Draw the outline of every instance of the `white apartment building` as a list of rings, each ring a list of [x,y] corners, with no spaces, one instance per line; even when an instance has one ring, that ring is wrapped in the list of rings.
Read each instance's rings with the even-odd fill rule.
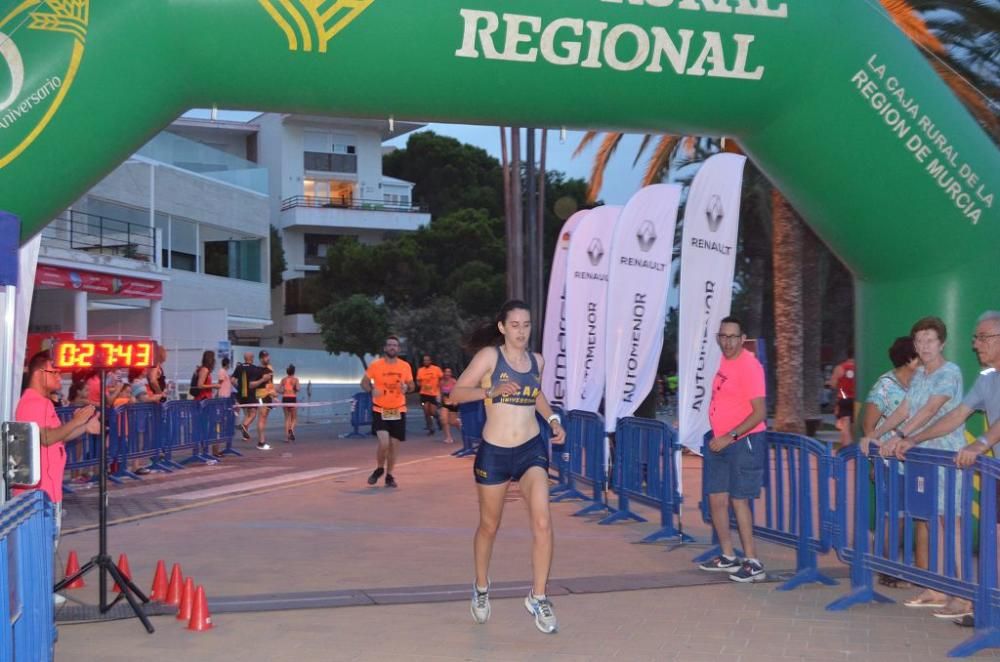
[[[430,215],[413,202],[413,184],[382,175],[382,142],[421,128],[421,124],[380,120],[346,119],[294,114],[266,113],[253,120],[260,127],[258,145],[260,163],[266,167],[270,184],[271,223],[281,232],[287,265],[283,286],[273,291],[271,315],[274,325],[261,330],[260,344],[319,349],[323,347],[311,308],[303,295],[306,278],[320,270],[325,261],[327,247],[339,236],[353,236],[366,243],[377,243],[404,232],[412,232],[430,222]]]

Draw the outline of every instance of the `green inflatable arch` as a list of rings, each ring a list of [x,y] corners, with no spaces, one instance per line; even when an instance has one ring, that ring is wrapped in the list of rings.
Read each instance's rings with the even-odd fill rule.
[[[858,349],[866,381],[883,365],[884,348],[918,316],[937,313],[949,324],[961,348],[949,351],[971,375],[975,363],[964,342],[980,310],[1000,307],[994,283],[1000,255],[1000,218],[995,201],[1000,175],[999,152],[874,0],[206,0],[0,0],[0,207],[22,218],[24,239],[38,232],[52,217],[186,109],[207,106],[472,123],[613,129],[735,136],[852,271],[858,281]]]

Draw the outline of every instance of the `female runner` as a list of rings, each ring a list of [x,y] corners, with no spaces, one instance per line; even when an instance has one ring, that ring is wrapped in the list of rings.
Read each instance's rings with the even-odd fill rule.
[[[486,403],[486,421],[474,465],[480,509],[480,521],[474,537],[475,580],[471,608],[476,623],[485,623],[490,615],[488,568],[504,505],[505,496],[511,481],[517,481],[528,508],[532,535],[533,584],[524,604],[535,620],[536,627],[545,634],[556,633],[558,626],[552,605],[545,594],[553,553],[553,534],[549,509],[548,452],[540,432],[536,411],[551,425],[553,444],[563,444],[565,436],[559,416],[554,413],[541,390],[542,356],[528,350],[531,322],[528,306],[523,301],[511,300],[504,304],[494,322],[474,333],[469,344],[477,353],[452,390],[450,399],[455,404],[483,399]]]

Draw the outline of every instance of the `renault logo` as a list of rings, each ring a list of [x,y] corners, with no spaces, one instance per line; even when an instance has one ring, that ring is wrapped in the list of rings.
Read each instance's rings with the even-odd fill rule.
[[[706,209],[706,215],[709,229],[713,233],[717,231],[721,225],[725,217],[725,212],[723,208],[720,196],[713,194]]]
[[[657,237],[653,223],[647,219],[642,224],[637,232],[637,237],[640,248],[642,252],[647,252],[652,248],[656,241]]]
[[[599,238],[593,239],[588,247],[587,254],[593,266],[598,266],[603,258],[604,252],[604,248]]]

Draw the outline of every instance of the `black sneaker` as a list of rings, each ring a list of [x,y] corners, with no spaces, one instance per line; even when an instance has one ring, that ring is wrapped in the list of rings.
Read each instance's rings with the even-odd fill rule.
[[[296,440],[295,436],[294,431],[289,431],[288,436],[288,441],[293,442],[297,441]]]
[[[748,583],[764,581],[766,576],[763,565],[758,561],[751,559],[745,559],[738,570],[728,576],[731,580],[744,583]]]
[[[246,441],[249,441],[251,438],[250,434],[245,424],[241,423],[239,426],[242,438]]]
[[[704,571],[734,573],[740,569],[741,564],[738,558],[734,557],[727,557],[724,555],[719,555],[699,565],[699,569]]]
[[[390,488],[397,488],[398,486],[394,478],[391,474],[386,474],[385,481],[385,487]]]
[[[368,477],[367,481],[369,485],[375,485],[380,477],[386,472],[383,467],[379,467]]]

